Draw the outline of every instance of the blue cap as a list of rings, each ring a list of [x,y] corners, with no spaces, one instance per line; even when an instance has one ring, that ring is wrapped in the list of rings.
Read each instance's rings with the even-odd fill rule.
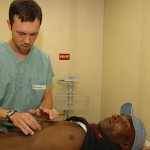
[[[135,137],[133,145],[131,149],[132,150],[138,150],[142,148],[144,146],[146,137],[146,131],[144,125],[140,119],[135,116],[132,104],[130,103],[125,103],[121,106],[120,113],[123,114],[130,115],[132,119],[133,124],[135,131]]]

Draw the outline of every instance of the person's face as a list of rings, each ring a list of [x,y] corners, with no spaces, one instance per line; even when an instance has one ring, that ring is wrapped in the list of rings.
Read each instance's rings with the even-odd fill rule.
[[[9,21],[8,22],[9,29],[12,31],[12,37],[13,47],[15,50],[16,51],[21,54],[26,55],[28,54],[30,50],[38,35],[40,27],[40,23],[38,19],[34,19],[36,20],[33,22],[21,22],[21,20],[16,16],[14,16],[14,24],[13,22],[12,27]]]
[[[112,117],[104,119],[103,121],[99,122],[98,126],[104,131],[105,135],[111,139],[114,144],[119,144],[128,140],[128,141],[132,143],[134,141],[135,135],[134,127],[133,126],[131,117],[128,115],[113,115]]]

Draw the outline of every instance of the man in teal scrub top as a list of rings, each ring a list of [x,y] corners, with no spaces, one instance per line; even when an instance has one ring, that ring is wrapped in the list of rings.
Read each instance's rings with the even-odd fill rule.
[[[31,0],[14,0],[11,4],[9,10],[9,20],[7,21],[9,29],[12,33],[12,36],[10,40],[6,42],[0,42],[0,120],[6,119],[17,127],[21,129],[22,132],[27,135],[29,134],[33,135],[36,131],[41,129],[40,125],[34,117],[43,117],[53,119],[58,116],[58,112],[52,108],[52,82],[53,72],[49,56],[34,45],[33,45],[38,35],[40,27],[42,20],[42,12],[40,7],[35,1]]]

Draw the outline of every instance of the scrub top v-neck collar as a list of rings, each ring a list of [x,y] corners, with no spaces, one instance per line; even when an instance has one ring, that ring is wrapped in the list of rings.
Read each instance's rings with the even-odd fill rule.
[[[13,59],[15,63],[23,63],[21,64],[28,62],[29,62],[30,59],[33,53],[34,49],[35,46],[33,45],[30,51],[24,60],[22,61],[19,60],[15,52],[8,43],[9,42],[5,42],[8,48],[7,47],[7,51],[9,51],[11,56],[12,56]]]

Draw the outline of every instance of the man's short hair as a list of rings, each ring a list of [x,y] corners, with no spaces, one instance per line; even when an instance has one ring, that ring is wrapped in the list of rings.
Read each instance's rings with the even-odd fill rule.
[[[40,6],[33,0],[15,0],[10,4],[9,11],[9,20],[11,25],[11,27],[14,21],[14,17],[15,15],[18,16],[19,20],[20,18],[22,23],[23,22],[29,21],[32,22],[37,18],[39,21],[41,26],[42,20],[42,11]]]

